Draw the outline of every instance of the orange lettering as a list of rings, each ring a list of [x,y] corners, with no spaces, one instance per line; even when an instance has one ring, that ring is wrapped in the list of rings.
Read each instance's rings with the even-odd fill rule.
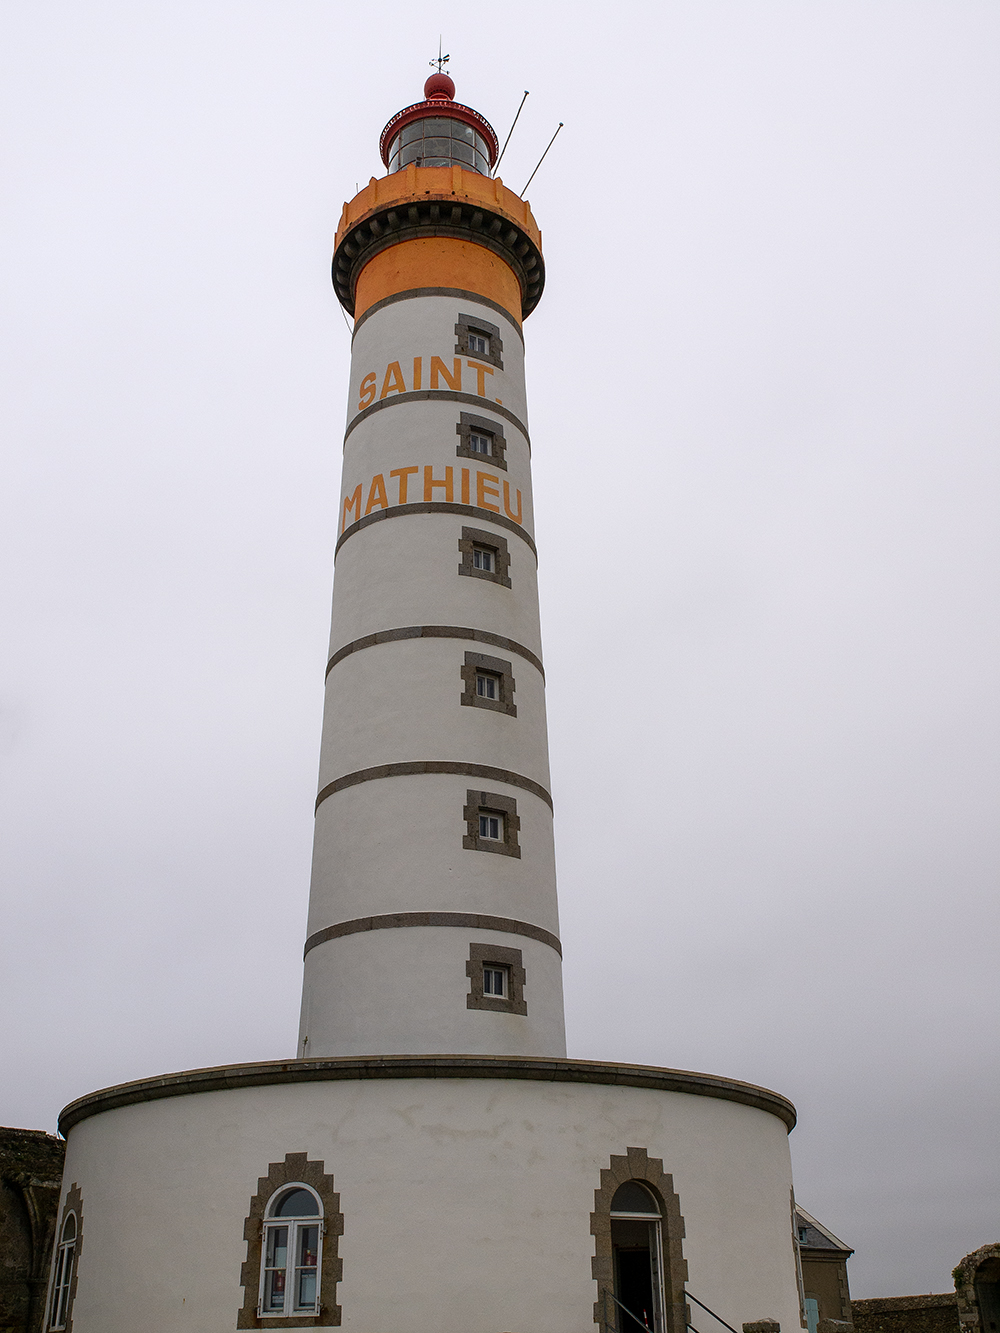
[[[503,482],[503,497],[504,509],[508,517],[518,524],[522,524],[522,501],[520,489],[516,490],[517,500],[517,510],[516,514],[510,509],[510,483],[506,478]]]
[[[351,496],[344,499],[343,508],[342,526],[341,531],[343,532],[347,525],[347,516],[350,511],[355,511],[355,522],[361,518],[362,485],[360,482]]]
[[[466,364],[474,370],[477,376],[477,392],[479,396],[485,396],[485,374],[494,375],[494,369],[487,365],[474,361],[469,360]]]
[[[421,390],[422,382],[422,357],[414,357],[413,362],[413,391]]]
[[[403,504],[407,503],[408,481],[408,476],[417,473],[420,469],[416,466],[406,468],[393,470],[389,474],[391,478],[395,477],[399,477],[399,496],[398,503]]]
[[[431,356],[430,384],[431,390],[439,388],[439,376],[443,376],[452,390],[461,390],[462,384],[462,376],[461,357],[454,358],[453,369],[453,374],[449,374],[444,361],[438,356]]]
[[[405,386],[399,362],[393,362],[388,365],[379,397],[381,402],[392,391],[405,393]]]
[[[427,503],[433,499],[433,490],[438,487],[445,488],[445,500],[449,503],[453,502],[454,495],[453,480],[453,467],[445,466],[445,478],[441,481],[433,479],[433,466],[424,466],[424,499]]]
[[[363,380],[360,387],[359,412],[370,405],[375,400],[377,378],[375,372],[370,372]]]
[[[487,494],[500,499],[499,478],[477,470],[477,506],[494,512],[499,513],[499,506],[487,503],[486,498]],[[488,483],[495,483],[495,485],[488,485]]]
[[[461,503],[468,505],[470,502],[470,477],[469,468],[461,468]]]
[[[365,510],[365,517],[369,514],[375,506],[385,509],[389,508],[383,474],[378,474],[373,478]]]

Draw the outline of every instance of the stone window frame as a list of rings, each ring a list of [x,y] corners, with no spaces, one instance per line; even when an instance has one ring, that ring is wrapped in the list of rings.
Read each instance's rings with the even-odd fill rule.
[[[508,588],[512,587],[509,575],[510,559],[508,543],[506,539],[489,531],[463,526],[458,544],[462,559],[458,569],[459,574],[494,582]],[[485,547],[493,551],[495,568],[492,572],[474,568],[473,563],[473,549],[475,545]]]
[[[591,1261],[592,1275],[598,1286],[598,1298],[594,1304],[593,1322],[598,1325],[602,1333],[614,1333],[617,1323],[607,1321],[605,1305],[614,1306],[605,1293],[614,1293],[614,1259],[611,1234],[611,1202],[618,1188],[630,1180],[638,1181],[649,1189],[660,1208],[661,1235],[663,1258],[665,1333],[686,1333],[689,1317],[685,1294],[688,1273],[682,1245],[685,1234],[685,1226],[678,1195],[674,1191],[672,1175],[664,1172],[662,1159],[649,1158],[647,1149],[629,1146],[625,1155],[611,1155],[609,1168],[603,1168],[600,1173],[601,1187],[594,1192],[594,1209],[590,1217],[590,1230],[595,1239],[595,1254]]]
[[[53,1315],[52,1304],[55,1297],[54,1283],[61,1245],[61,1240],[68,1216],[74,1214],[76,1222],[76,1233],[74,1246],[73,1269],[70,1284],[66,1322],[57,1326],[59,1333],[72,1333],[73,1321],[73,1310],[77,1289],[80,1257],[82,1252],[83,1224],[83,1208],[82,1195],[77,1182],[73,1182],[66,1195],[55,1234],[48,1293],[43,1316],[43,1326],[46,1331],[53,1327]]]
[[[283,1162],[270,1163],[267,1175],[258,1179],[256,1194],[251,1198],[249,1211],[244,1224],[244,1238],[247,1243],[247,1256],[241,1268],[240,1282],[244,1289],[244,1301],[237,1318],[237,1329],[300,1329],[316,1327],[341,1326],[342,1308],[336,1303],[337,1285],[343,1277],[343,1263],[339,1256],[339,1239],[345,1229],[339,1194],[334,1189],[334,1175],[325,1173],[325,1161],[310,1161],[306,1152],[286,1154]],[[318,1195],[323,1207],[322,1230],[322,1255],[319,1274],[320,1310],[318,1315],[267,1316],[259,1314],[263,1230],[267,1208],[277,1192],[289,1185],[306,1184]]]
[[[489,458],[490,464],[501,470],[508,470],[505,454],[507,442],[501,426],[493,420],[470,413],[460,412],[460,420],[455,429],[460,438],[460,442],[456,447],[456,456],[467,458],[482,464],[485,458]],[[471,449],[470,436],[473,430],[489,435],[492,440],[492,451],[487,457]]]
[[[459,312],[458,321],[454,327],[456,338],[455,353],[470,357],[503,370],[503,362],[502,358],[503,344],[500,327],[476,315]],[[469,335],[473,333],[488,337],[490,341],[490,351],[485,354],[470,351]]]
[[[467,1009],[515,1014],[525,1016],[527,1012],[527,1004],[524,998],[525,972],[522,953],[520,949],[484,944],[471,943],[469,958],[466,964],[466,975],[470,978],[471,986],[466,1002]],[[505,969],[509,982],[509,995],[501,997],[485,994],[483,986],[483,967],[492,965]]]
[[[464,655],[464,665],[459,669],[464,688],[460,701],[462,705],[483,708],[512,717],[517,717],[517,708],[513,698],[516,683],[512,673],[512,662],[480,653],[466,651]],[[490,699],[477,694],[477,676],[481,671],[497,677],[499,684],[499,699]]]
[[[463,810],[463,817],[466,822],[467,830],[462,842],[463,849],[499,854],[520,859],[521,851],[518,841],[520,825],[515,799],[492,792],[468,789],[467,802]],[[484,839],[479,835],[479,816],[485,813],[500,813],[503,817],[504,836],[502,840]]]

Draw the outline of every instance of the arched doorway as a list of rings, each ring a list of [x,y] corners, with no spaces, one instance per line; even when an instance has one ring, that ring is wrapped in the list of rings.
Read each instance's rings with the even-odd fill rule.
[[[631,1179],[618,1187],[611,1203],[611,1237],[614,1267],[615,1326],[618,1333],[664,1333],[664,1305],[662,1243],[662,1219],[659,1205],[647,1187]]]
[[[1000,1243],[994,1243],[980,1248],[964,1258],[954,1271],[960,1321],[969,1333],[1000,1333]]]
[[[663,1160],[649,1157],[645,1148],[629,1147],[625,1155],[611,1155],[609,1167],[600,1171],[601,1187],[595,1191],[595,1210],[591,1215],[591,1233],[596,1240],[592,1269],[597,1288],[593,1319],[603,1333],[686,1333],[685,1284],[688,1272],[682,1249],[684,1222],[671,1176],[663,1171]]]

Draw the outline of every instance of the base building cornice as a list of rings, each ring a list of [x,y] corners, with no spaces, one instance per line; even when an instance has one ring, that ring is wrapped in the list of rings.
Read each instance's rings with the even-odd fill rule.
[[[442,1054],[301,1059],[222,1066],[174,1073],[102,1089],[70,1103],[60,1114],[59,1129],[64,1136],[81,1121],[110,1110],[166,1098],[208,1092],[293,1083],[441,1078],[450,1079],[501,1079],[630,1087],[719,1099],[750,1106],[774,1115],[791,1131],[797,1121],[793,1103],[774,1091],[740,1081],[689,1071],[639,1065],[554,1058],[450,1055]]]

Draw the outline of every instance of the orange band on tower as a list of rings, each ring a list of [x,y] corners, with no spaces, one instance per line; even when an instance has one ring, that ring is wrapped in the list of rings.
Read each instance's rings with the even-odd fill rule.
[[[522,295],[518,279],[504,260],[483,245],[448,237],[426,237],[400,242],[376,254],[365,266],[358,277],[355,295],[355,319],[360,318],[364,312],[379,301],[401,292],[421,288],[456,288],[479,294],[502,306],[519,328],[521,323]]]

